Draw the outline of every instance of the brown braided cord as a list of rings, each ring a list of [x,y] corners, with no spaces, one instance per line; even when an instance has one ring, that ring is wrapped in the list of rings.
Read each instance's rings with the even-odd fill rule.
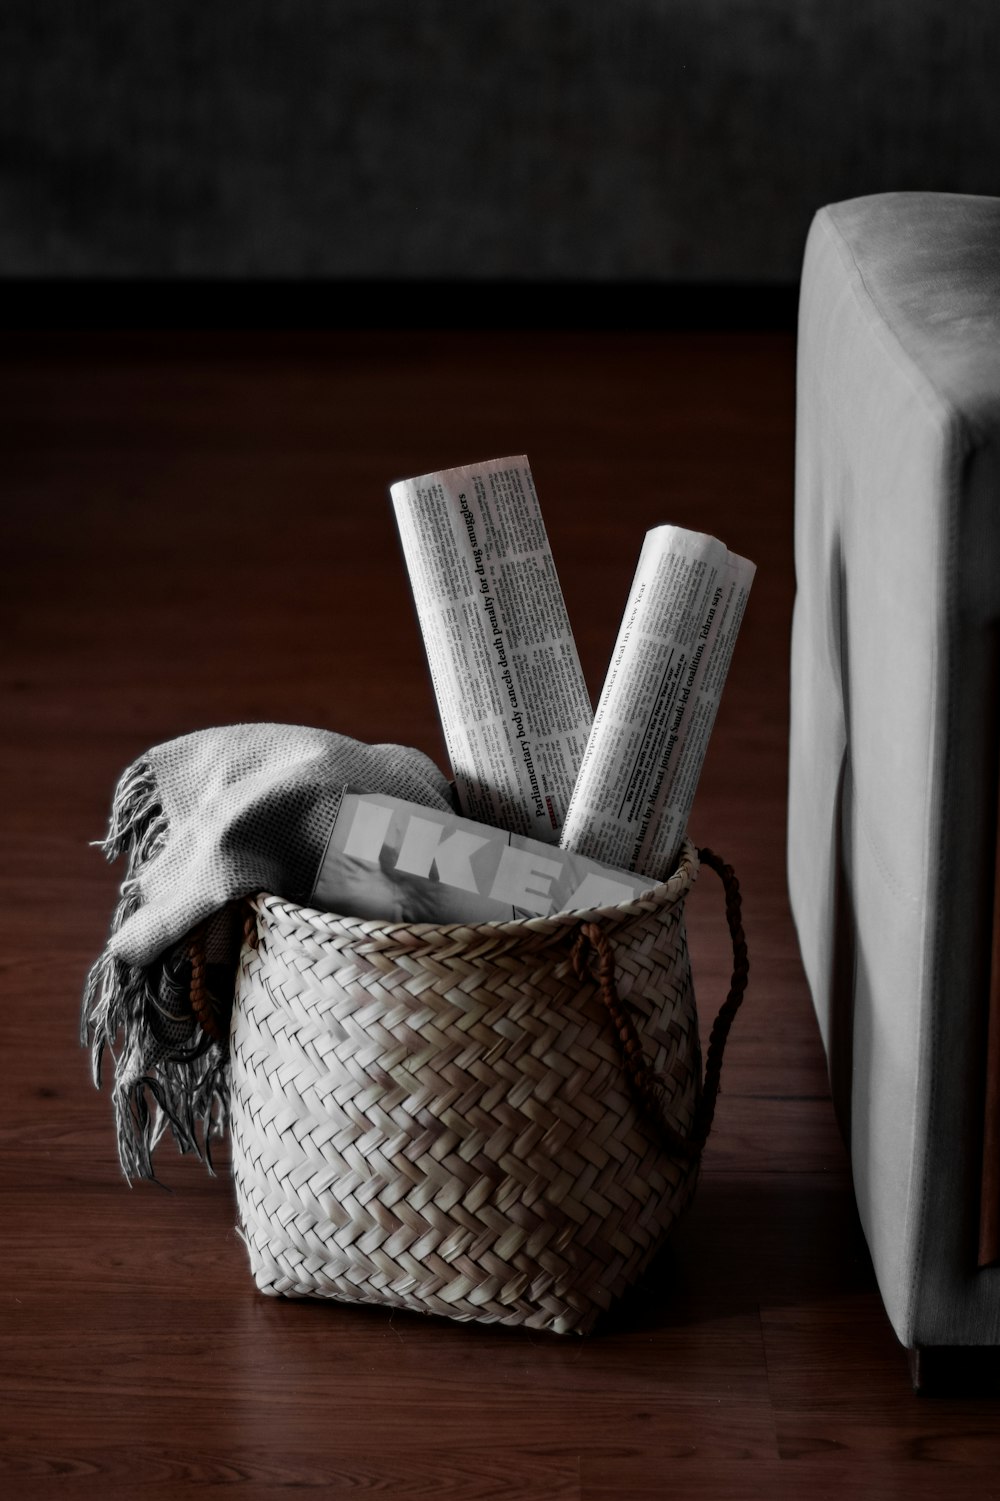
[[[211,988],[208,982],[208,965],[206,945],[211,919],[205,919],[190,932],[185,949],[185,955],[191,970],[189,982],[188,1001],[191,1011],[204,1034],[203,1045],[228,1042],[232,1005],[221,999]],[[227,910],[235,923],[241,918],[242,938],[245,945],[256,948],[257,928],[254,912],[248,901],[243,899],[230,904]]]
[[[623,1057],[624,1068],[634,1099],[642,1114],[671,1149],[685,1156],[690,1155],[693,1149],[691,1140],[682,1136],[666,1119],[663,1112],[664,1081],[647,1060],[637,1029],[626,1005],[619,996],[615,979],[615,946],[597,923],[589,922],[580,925],[572,952],[573,970],[582,982],[591,974],[598,983],[601,997],[613,1025]]]
[[[255,912],[250,902],[245,902],[243,908],[243,938],[244,946],[256,951],[259,939],[257,921]]]
[[[190,994],[191,1009],[202,1029],[213,1041],[220,1042],[224,1041],[223,1029],[206,982],[206,968],[205,939],[207,923],[203,922],[192,931],[188,941],[187,956],[191,965]]]
[[[729,993],[716,1018],[711,1031],[698,1110],[689,1136],[681,1136],[663,1114],[664,1082],[648,1062],[635,1024],[616,990],[614,945],[596,922],[581,923],[572,954],[574,970],[581,982],[590,973],[599,985],[601,997],[612,1021],[621,1049],[625,1071],[636,1103],[669,1147],[687,1156],[702,1150],[711,1129],[721,1082],[721,1069],[726,1042],[734,1018],[744,998],[749,974],[748,953],[742,923],[740,888],[734,869],[708,848],[699,849],[699,861],[715,870],[725,889],[727,920],[732,941],[734,961]]]
[[[712,1126],[720,1085],[724,1049],[733,1020],[744,998],[749,976],[748,950],[742,923],[742,909],[739,883],[734,870],[709,848],[699,849],[699,860],[714,870],[723,884],[726,901],[726,914],[732,942],[734,960],[730,989],[712,1027],[707,1054],[702,1095],[699,1107],[696,1132],[699,1146],[704,1144]]]

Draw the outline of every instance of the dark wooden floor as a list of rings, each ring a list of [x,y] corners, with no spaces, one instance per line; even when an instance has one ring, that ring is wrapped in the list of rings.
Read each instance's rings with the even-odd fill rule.
[[[386,1496],[624,1501],[631,1497],[1000,1497],[1000,1401],[918,1399],[881,1305],[860,1233],[788,910],[784,874],[787,655],[792,594],[793,341],[788,335],[510,333],[16,337],[0,349],[3,533],[3,854],[0,1413],[0,1494],[14,1498],[208,1494],[260,1498],[293,1486],[340,1498],[371,1488]],[[385,487],[395,477],[522,450],[530,457],[589,683],[599,690],[644,529],[664,519],[714,532],[760,567],[691,824],[694,837],[727,855],[743,879],[752,966],[750,993],[733,1035],[696,1205],[645,1280],[599,1335],[582,1343],[342,1307],[262,1300],[250,1281],[228,1179],[162,1148],[162,1188],[124,1185],[114,1154],[108,1098],[94,1091],[76,1036],[80,983],[102,944],[119,877],[96,852],[116,774],[145,747],[195,727],[254,718],[324,725],[368,740],[404,740],[444,757]],[[719,896],[706,874],[689,911],[700,1003],[706,1019],[725,992],[726,946]]]

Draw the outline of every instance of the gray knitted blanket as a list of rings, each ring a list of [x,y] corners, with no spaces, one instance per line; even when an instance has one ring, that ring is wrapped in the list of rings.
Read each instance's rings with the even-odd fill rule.
[[[83,998],[81,1040],[92,1049],[94,1083],[100,1086],[104,1052],[114,1055],[113,1101],[119,1156],[126,1178],[153,1178],[152,1151],[169,1127],[181,1151],[195,1151],[211,1165],[211,1140],[225,1133],[229,1101],[227,1034],[217,1019],[228,1017],[242,933],[240,899],[263,890],[299,903],[308,900],[346,786],[399,797],[444,811],[453,808],[450,785],[437,767],[421,751],[396,745],[369,745],[320,729],[269,724],[246,724],[199,731],[151,749],[122,774],[115,793],[109,829],[102,846],[108,858],[126,857],[126,870],[107,945],[88,975]]]

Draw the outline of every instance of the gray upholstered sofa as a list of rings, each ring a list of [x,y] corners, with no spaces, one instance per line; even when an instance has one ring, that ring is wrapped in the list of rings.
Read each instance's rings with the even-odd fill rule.
[[[899,1339],[915,1351],[1000,1344],[1000,968],[997,845],[1000,750],[1000,199],[902,192],[837,203],[816,214],[806,249],[800,305],[796,485],[796,604],[794,617],[789,822],[789,882],[802,953],[829,1061],[834,1096],[851,1155],[858,1206],[886,1308]]]

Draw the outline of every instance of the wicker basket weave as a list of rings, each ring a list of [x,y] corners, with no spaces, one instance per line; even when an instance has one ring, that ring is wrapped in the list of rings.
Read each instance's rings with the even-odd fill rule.
[[[698,853],[687,843],[674,876],[641,900],[599,911],[469,926],[377,923],[302,908],[268,895],[255,897],[240,966],[231,1030],[232,1155],[240,1223],[257,1287],[266,1294],[324,1297],[568,1333],[584,1333],[641,1272],[694,1194],[702,1145],[713,1111],[722,1046],[746,980],[745,945],[710,1047],[711,1079],[704,1089],[683,909],[699,867]],[[726,880],[733,942],[742,944],[735,877],[708,851],[700,852]]]

